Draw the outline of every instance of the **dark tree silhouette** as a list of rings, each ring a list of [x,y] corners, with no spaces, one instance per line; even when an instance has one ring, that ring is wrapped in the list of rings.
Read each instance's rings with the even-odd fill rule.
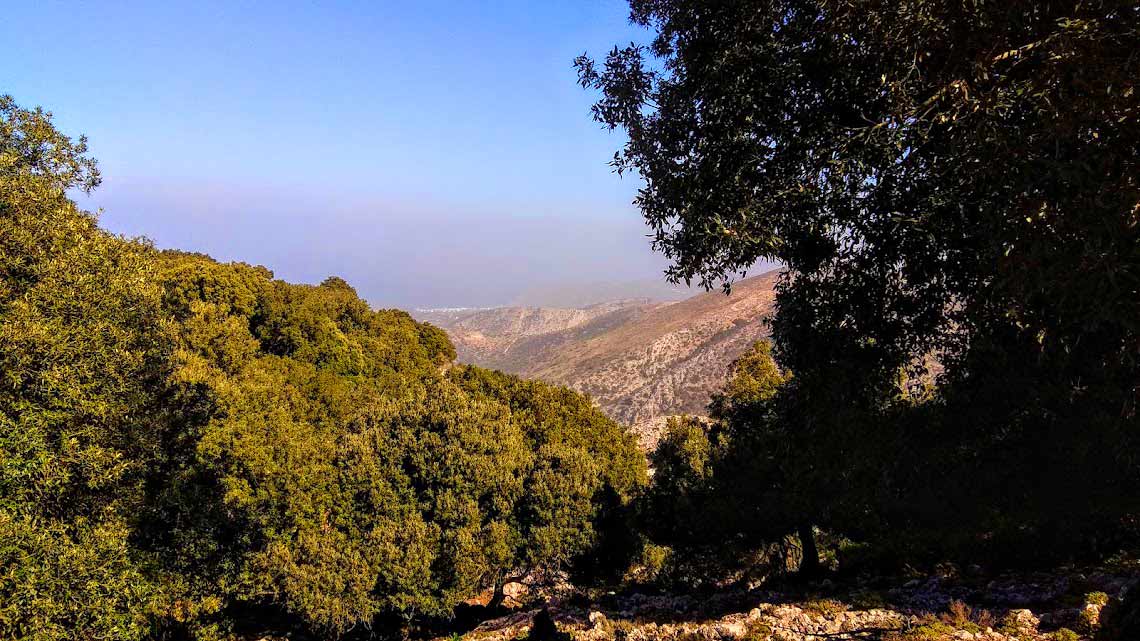
[[[884,526],[967,529],[993,542],[1006,533],[1104,546],[1138,505],[1137,402],[1140,398],[1140,130],[1135,82],[1140,75],[1140,7],[1125,1],[903,2],[880,0],[631,0],[632,20],[654,30],[652,45],[615,48],[600,64],[585,55],[576,60],[581,84],[602,94],[592,111],[599,122],[629,134],[613,165],[645,179],[636,201],[654,233],[653,245],[671,260],[670,278],[724,286],[760,258],[779,261],[789,269],[779,285],[774,334],[780,363],[796,373],[782,414],[797,465],[794,486],[812,522],[865,533]]]

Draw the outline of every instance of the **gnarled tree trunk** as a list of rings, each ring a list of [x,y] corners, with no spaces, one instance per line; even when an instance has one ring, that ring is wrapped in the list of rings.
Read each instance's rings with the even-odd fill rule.
[[[515,576],[506,576],[501,573],[496,577],[493,594],[486,607],[491,610],[495,610],[502,606],[505,599],[505,585],[512,583],[518,583],[523,579],[525,575]]]

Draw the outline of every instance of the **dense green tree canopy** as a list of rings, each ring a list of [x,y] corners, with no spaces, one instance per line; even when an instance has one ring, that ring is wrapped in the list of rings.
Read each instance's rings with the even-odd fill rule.
[[[98,229],[94,217],[78,210],[67,197],[66,189],[92,189],[100,179],[82,141],[73,142],[55,131],[46,112],[21,110],[7,97],[0,97],[0,516],[0,628],[5,636],[62,637],[78,626],[92,636],[137,636],[147,629],[148,608],[160,590],[148,568],[153,559],[132,549],[130,519],[146,502],[144,477],[156,458],[158,423],[150,391],[161,385],[169,352],[155,272],[147,245],[112,237]]]
[[[605,520],[632,500],[645,482],[645,464],[630,435],[575,392],[452,363],[456,352],[442,331],[397,310],[373,310],[339,277],[314,286],[283,283],[265,268],[154,248],[100,231],[95,216],[78,210],[66,190],[94,188],[99,175],[83,144],[57,132],[46,112],[22,110],[7,97],[0,99],[0,521],[0,637],[41,639],[138,638],[187,633],[203,638],[227,634],[242,609],[267,607],[314,632],[335,634],[391,616],[448,616],[458,603],[524,575],[564,571],[603,552]]]

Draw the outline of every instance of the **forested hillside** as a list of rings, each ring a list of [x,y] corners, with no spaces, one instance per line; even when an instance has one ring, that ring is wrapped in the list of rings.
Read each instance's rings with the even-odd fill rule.
[[[190,634],[208,638],[227,633],[249,610],[285,615],[307,629],[331,635],[389,617],[445,616],[461,601],[532,572],[573,570],[591,573],[607,530],[644,482],[645,464],[630,435],[573,392],[471,367],[449,367],[456,353],[442,331],[395,310],[373,311],[344,280],[333,277],[316,286],[283,283],[264,267],[219,263],[204,255],[156,251],[144,241],[120,238],[99,229],[96,217],[77,208],[67,191],[94,189],[100,176],[82,141],[56,132],[47,113],[25,109],[0,98],[0,518],[0,636],[7,638],[138,638]]]

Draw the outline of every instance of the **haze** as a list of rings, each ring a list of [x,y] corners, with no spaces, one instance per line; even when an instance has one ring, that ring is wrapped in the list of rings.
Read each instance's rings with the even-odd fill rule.
[[[6,46],[3,85],[20,104],[50,107],[62,131],[87,134],[104,173],[104,185],[81,204],[104,209],[103,226],[118,233],[149,236],[158,246],[205,252],[218,258],[264,264],[287,281],[318,282],[332,273],[343,277],[374,305],[386,307],[486,306],[517,302],[580,304],[582,288],[670,296],[661,276],[665,261],[651,252],[641,217],[631,203],[639,183],[633,178],[618,179],[606,164],[623,139],[590,121],[591,95],[576,87],[571,58],[585,50],[606,50],[622,32],[627,40],[645,40],[645,32],[628,25],[626,3],[600,0],[570,3],[440,2],[273,6],[273,11],[215,2],[172,8],[155,3],[17,4],[7,9],[0,36]]]

